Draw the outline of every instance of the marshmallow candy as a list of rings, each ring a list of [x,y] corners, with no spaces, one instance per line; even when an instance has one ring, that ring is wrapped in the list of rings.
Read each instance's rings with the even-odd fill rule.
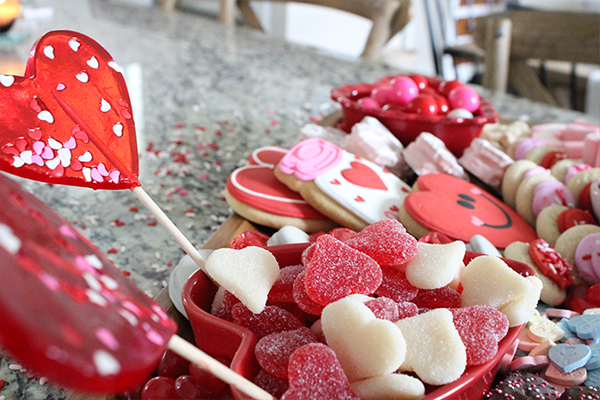
[[[463,266],[463,259],[466,251],[464,242],[460,241],[455,241],[448,244],[429,244],[421,242],[417,243],[417,255],[409,261],[406,268],[406,276],[408,280],[412,285],[421,289],[436,289],[450,284],[460,272]]]

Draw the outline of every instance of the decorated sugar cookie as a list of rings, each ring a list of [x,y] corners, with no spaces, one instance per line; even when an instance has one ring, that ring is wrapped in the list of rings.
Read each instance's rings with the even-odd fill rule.
[[[400,218],[405,227],[413,234],[421,236],[428,231],[435,231],[443,233],[453,239],[468,242],[473,235],[478,234],[484,236],[497,248],[503,249],[514,241],[531,242],[537,238],[536,233],[522,217],[501,201],[484,190],[469,182],[443,174],[428,174],[418,178],[416,184],[419,190],[413,192],[405,199],[403,209],[400,213]]]
[[[408,185],[390,172],[371,162],[341,149],[333,144],[314,138],[303,141],[290,150],[281,160],[275,170],[276,177],[291,189],[298,192],[311,205],[338,223],[358,231],[370,224],[388,218],[397,218],[397,212],[411,189]]]
[[[313,208],[297,193],[289,189],[276,178],[273,172],[274,166],[287,151],[273,147],[256,149],[249,158],[250,165],[235,169],[228,178],[226,185],[226,200],[233,210],[245,218],[253,222],[278,229],[287,225],[296,227],[306,232],[312,232],[331,229],[335,224],[328,218]]]

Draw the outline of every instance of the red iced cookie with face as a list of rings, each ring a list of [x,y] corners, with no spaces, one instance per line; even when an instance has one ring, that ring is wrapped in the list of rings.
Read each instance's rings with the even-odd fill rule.
[[[538,238],[536,233],[521,216],[497,198],[471,183],[445,174],[427,174],[419,177],[417,181],[418,190],[409,194],[404,203],[404,207],[408,215],[425,229],[442,233],[453,239],[469,242],[473,235],[478,234],[487,238],[495,247],[503,249],[514,241],[530,242]]]

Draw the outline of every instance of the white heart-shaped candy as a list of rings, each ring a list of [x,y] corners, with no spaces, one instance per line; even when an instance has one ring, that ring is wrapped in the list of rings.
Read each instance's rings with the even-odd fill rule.
[[[0,74],[0,84],[1,84],[5,87],[11,87],[14,82],[14,76],[10,75],[8,75]]]
[[[406,350],[405,339],[396,325],[390,321],[377,319],[369,308],[361,302],[351,298],[347,297],[325,306],[321,318],[322,328],[328,344],[334,351],[350,382],[356,381],[391,373],[397,370],[404,361]]]
[[[406,277],[411,284],[416,287],[422,289],[434,289],[443,287],[451,283],[461,270],[463,266],[463,260],[466,249],[464,242],[460,241],[455,241],[448,244],[439,244],[417,243],[417,255],[408,262],[406,269]]]
[[[406,375],[397,373],[393,373],[351,383],[352,391],[360,398],[366,400],[414,400],[422,398],[426,392],[423,384],[419,379]]]
[[[403,333],[406,343],[406,358],[400,369],[406,371],[414,371],[423,382],[433,385],[442,385],[458,379],[462,374],[466,366],[466,350],[458,332],[454,326],[452,313],[447,309],[440,308],[432,310],[420,315],[399,320],[395,323]]]
[[[215,250],[206,261],[206,270],[212,279],[234,295],[247,307],[254,313],[260,313],[264,309],[269,291],[279,276],[279,266],[277,261],[271,253],[263,248],[251,246],[240,250],[226,248]]]
[[[267,245],[271,246],[273,245],[277,245],[309,242],[309,235],[300,229],[294,226],[286,225],[273,234],[267,241]]]

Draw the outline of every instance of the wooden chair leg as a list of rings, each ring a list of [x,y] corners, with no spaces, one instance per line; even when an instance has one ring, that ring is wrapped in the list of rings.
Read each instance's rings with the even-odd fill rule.
[[[237,5],[242,15],[245,25],[246,25],[252,28],[257,29],[261,31],[265,31],[264,30],[258,18],[250,5],[248,0],[237,0]]]
[[[382,51],[385,44],[389,39],[391,30],[391,21],[396,11],[400,6],[400,2],[396,1],[390,0],[382,2],[379,10],[377,10],[372,19],[373,23],[372,28],[366,42],[362,55],[363,58],[371,60],[379,60],[382,55]]]
[[[175,8],[177,4],[177,0],[160,0],[159,6],[164,10],[169,11],[173,11]]]
[[[235,9],[236,4],[235,0],[220,0],[220,9],[219,18],[221,22],[227,25],[235,25]]]
[[[485,43],[484,48],[486,49],[485,62],[485,70],[482,83],[484,87],[498,91],[502,93],[506,93],[508,84],[510,53],[511,33],[512,23],[509,18],[489,18],[486,22],[486,26]]]

